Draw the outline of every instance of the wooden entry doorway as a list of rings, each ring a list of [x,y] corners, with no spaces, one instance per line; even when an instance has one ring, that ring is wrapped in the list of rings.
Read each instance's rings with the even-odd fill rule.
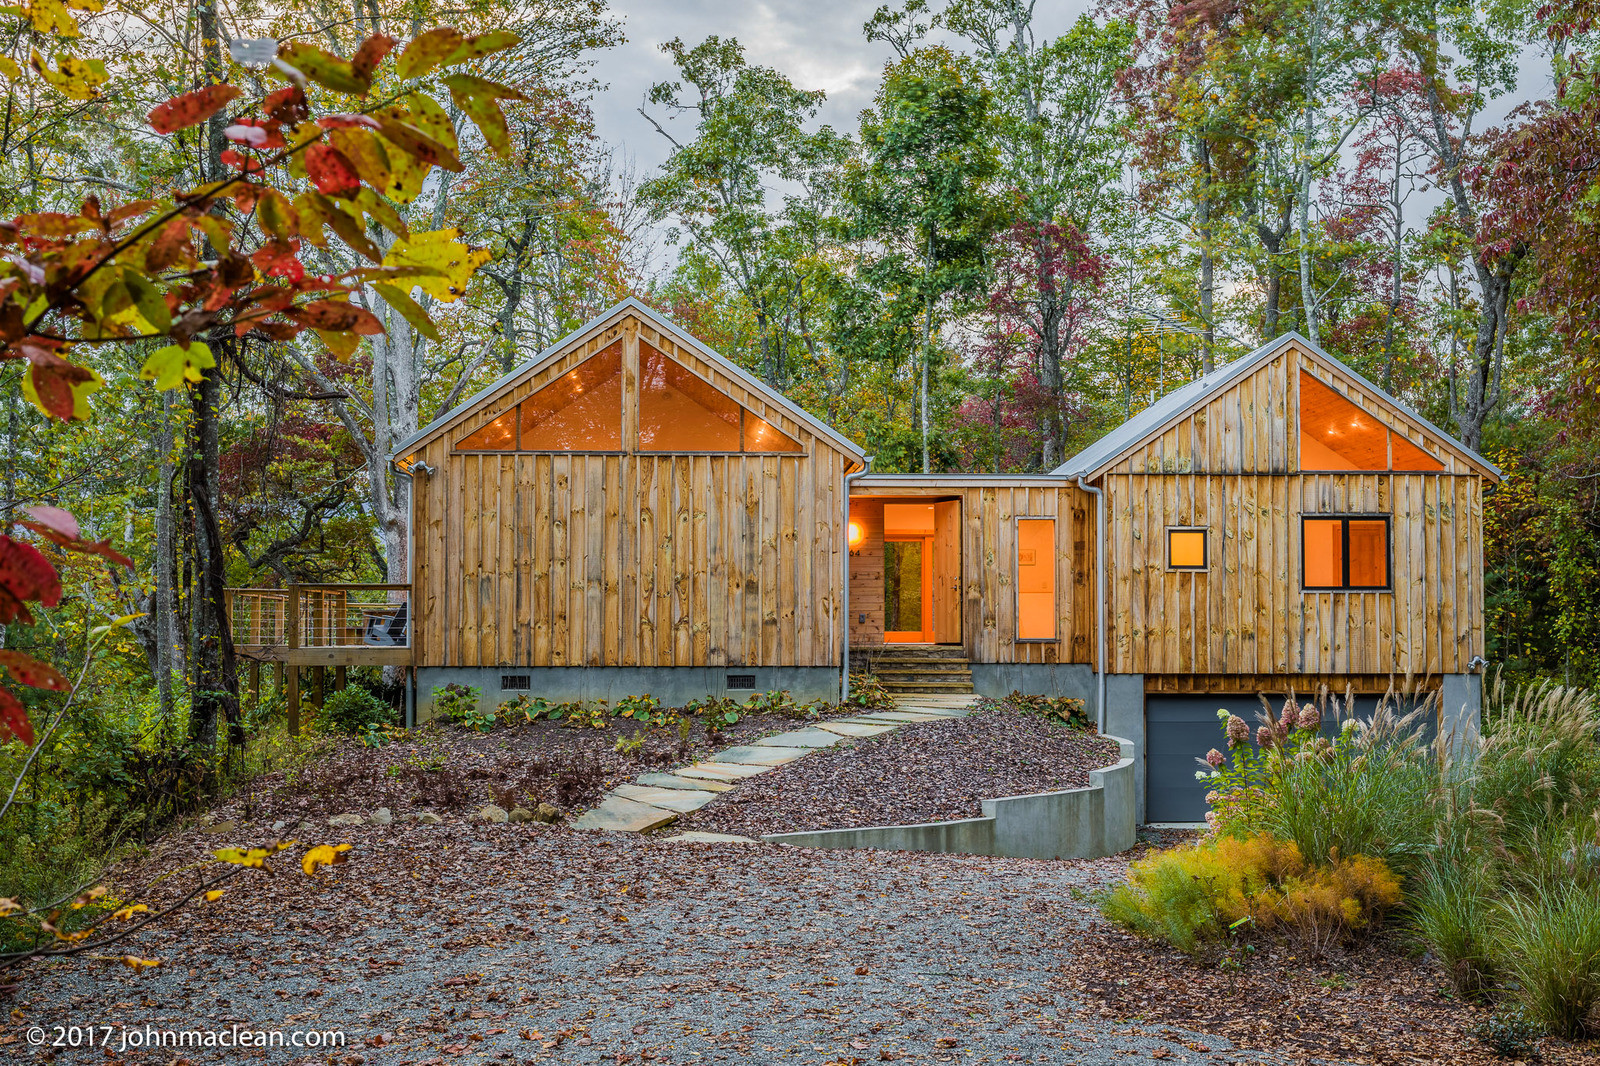
[[[929,503],[888,503],[884,505],[884,643],[961,643],[961,598],[960,500],[942,500]]]

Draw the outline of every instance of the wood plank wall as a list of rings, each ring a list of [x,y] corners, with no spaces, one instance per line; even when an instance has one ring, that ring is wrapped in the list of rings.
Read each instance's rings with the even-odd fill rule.
[[[1173,675],[1422,675],[1465,672],[1469,660],[1483,651],[1482,477],[1437,438],[1398,419],[1375,399],[1293,349],[1240,382],[1113,468],[1103,479],[1108,501],[1110,672]],[[1443,474],[1363,473],[1297,473],[1297,372],[1302,365],[1447,465]],[[1392,515],[1392,592],[1301,592],[1301,515],[1320,513],[1383,513]],[[1165,565],[1165,526],[1202,525],[1210,531],[1208,569],[1203,572],[1168,572]]]
[[[850,458],[710,364],[630,315],[527,380],[463,416],[421,449],[434,474],[418,478],[414,506],[416,661],[418,666],[828,666],[839,662],[838,586],[840,582],[843,477]],[[620,336],[627,346],[624,367],[636,366],[637,341],[643,338],[803,444],[806,455],[697,455],[546,453],[459,454],[452,444]]]
[[[1095,654],[1094,561],[1094,521],[1092,496],[1073,485],[1018,485],[906,488],[887,496],[875,488],[851,499],[851,518],[862,525],[866,536],[860,548],[851,553],[850,621],[853,645],[880,644],[883,631],[883,504],[897,500],[960,499],[962,528],[962,632],[967,658],[980,663],[1093,663]],[[1017,517],[1054,517],[1056,521],[1058,640],[1042,642],[1016,640],[1016,521]]]

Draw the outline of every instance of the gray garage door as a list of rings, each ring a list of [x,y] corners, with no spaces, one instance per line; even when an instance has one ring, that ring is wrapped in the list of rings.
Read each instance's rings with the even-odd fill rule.
[[[1249,722],[1253,736],[1262,704],[1254,694],[1209,694],[1205,695],[1150,695],[1146,697],[1146,820],[1150,822],[1202,822],[1207,808],[1204,797],[1210,786],[1195,779],[1195,772],[1201,768],[1195,761],[1212,748],[1224,748],[1217,709],[1225,709]],[[1366,717],[1376,711],[1378,697],[1356,697],[1357,716]],[[1331,736],[1338,726],[1330,717],[1322,722],[1323,733]],[[1281,706],[1282,695],[1269,695],[1275,708]],[[1426,724],[1424,732],[1431,739],[1432,723]]]

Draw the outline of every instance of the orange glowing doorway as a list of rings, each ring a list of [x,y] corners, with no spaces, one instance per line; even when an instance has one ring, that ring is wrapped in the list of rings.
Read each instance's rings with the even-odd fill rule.
[[[934,643],[934,615],[932,606],[934,537],[930,536],[886,538],[884,545],[884,589],[885,627],[883,638],[885,643]]]

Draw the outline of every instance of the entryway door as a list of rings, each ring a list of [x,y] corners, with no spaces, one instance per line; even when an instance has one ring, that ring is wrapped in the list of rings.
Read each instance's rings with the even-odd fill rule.
[[[961,643],[961,610],[960,500],[936,501],[932,506],[932,531],[919,536],[885,533],[884,553],[885,643]]]

